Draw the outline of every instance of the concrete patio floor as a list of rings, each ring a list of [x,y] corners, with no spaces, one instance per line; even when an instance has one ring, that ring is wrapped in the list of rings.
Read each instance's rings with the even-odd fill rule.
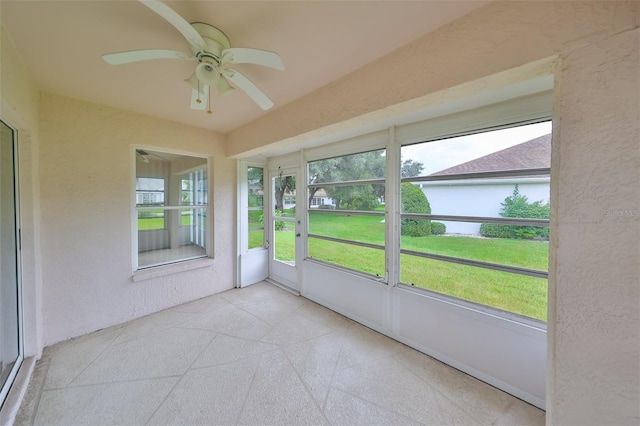
[[[91,425],[104,424],[367,424],[543,425],[546,417],[543,411],[425,355],[304,298],[295,296],[269,283],[260,283],[244,289],[236,289],[179,306],[46,348],[37,366],[16,420],[16,425],[37,424]]]

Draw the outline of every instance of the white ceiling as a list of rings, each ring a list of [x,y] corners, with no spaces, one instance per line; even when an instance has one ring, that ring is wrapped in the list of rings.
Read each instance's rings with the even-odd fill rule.
[[[213,101],[213,115],[190,109],[190,86],[183,81],[191,75],[196,63],[174,60],[156,60],[116,66],[109,65],[100,58],[105,53],[142,49],[162,48],[189,52],[188,44],[174,27],[136,0],[33,1],[17,0],[1,0],[2,21],[32,77],[41,88],[47,91],[226,133],[268,113],[262,110],[239,89]],[[233,47],[249,47],[274,51],[280,54],[286,66],[285,72],[248,64],[234,66],[262,89],[275,103],[274,109],[312,92],[411,41],[487,3],[479,0],[463,1],[169,1],[165,2],[189,22],[203,22],[216,26],[228,35]]]

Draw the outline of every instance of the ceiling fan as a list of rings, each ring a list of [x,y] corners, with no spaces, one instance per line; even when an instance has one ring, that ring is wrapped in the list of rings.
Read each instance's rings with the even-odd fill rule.
[[[202,23],[189,23],[171,8],[157,0],[138,0],[173,25],[188,41],[192,53],[162,49],[152,49],[122,52],[103,55],[103,59],[109,64],[116,65],[155,59],[177,59],[197,62],[195,71],[187,81],[192,87],[191,108],[197,110],[207,110],[208,113],[212,113],[210,106],[210,88],[215,87],[220,95],[224,94],[238,88],[242,90],[264,110],[271,108],[274,104],[259,88],[242,74],[228,65],[233,64],[256,64],[284,71],[284,65],[279,55],[273,52],[249,48],[232,48],[228,38],[222,31],[208,24]]]

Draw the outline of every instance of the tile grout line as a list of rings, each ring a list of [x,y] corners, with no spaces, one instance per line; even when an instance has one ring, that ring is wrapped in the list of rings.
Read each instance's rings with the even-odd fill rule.
[[[435,386],[423,379],[411,369],[405,366],[405,364],[396,358],[398,354],[392,356],[395,361],[402,367],[414,376],[420,381],[424,383],[430,387],[435,393],[445,399],[451,403],[459,409],[473,418],[475,413],[469,411],[454,400],[450,398],[442,392]],[[509,398],[504,408],[502,408],[501,413],[496,418],[492,419],[493,422],[497,421],[504,413],[514,402]],[[479,381],[501,392],[504,392],[484,382]],[[418,351],[421,356],[433,358],[429,356]],[[466,373],[456,369],[456,371],[466,375]],[[475,380],[479,380],[472,376],[468,376]],[[448,368],[454,368],[447,365],[443,363]],[[442,362],[438,360],[434,360],[440,363]]]
[[[192,315],[196,317],[177,321],[176,323],[164,326],[160,329],[143,334],[139,336],[124,340],[120,342],[115,343],[111,342],[113,346],[131,342],[146,337],[152,336],[163,332],[170,328],[188,328],[186,327],[179,327],[189,321],[196,319],[196,318],[204,315],[206,313],[195,313],[197,312],[190,313],[180,312],[178,313]],[[174,308],[168,308],[168,309],[155,313],[146,316],[141,318],[130,321],[128,322],[134,322],[140,319],[149,319],[154,316],[168,311],[168,310]],[[128,326],[124,326],[122,331],[114,340],[114,341],[118,339],[124,332]]]
[[[178,375],[170,375],[168,376],[161,376],[129,379],[113,381],[102,382],[92,383],[86,383],[77,385],[73,385],[61,387],[49,388],[44,391],[59,391],[69,389],[78,389],[90,387],[103,386],[112,385],[122,383],[131,383],[149,381],[173,378],[182,377]]]
[[[396,359],[397,354],[391,357],[396,363],[420,381],[429,387],[436,397],[436,402],[438,406],[439,412],[441,416],[444,416],[445,410],[443,410],[442,406],[438,397],[443,398],[448,401],[454,406],[463,412],[471,417],[475,421],[475,417],[473,412],[468,411],[446,395],[430,383],[423,379],[417,374],[413,371],[407,367],[400,361]],[[477,424],[481,424],[479,421]],[[498,419],[496,418],[494,421]]]
[[[65,387],[72,385],[75,380],[82,374],[100,357],[105,353],[108,348],[112,346],[113,342],[125,331],[126,326],[122,326],[120,331],[107,343],[100,353],[96,355],[93,359],[66,384]],[[115,327],[120,326],[119,324]]]
[[[334,389],[347,395],[371,405],[372,405],[385,411],[390,412],[411,421],[420,424],[424,424],[419,421],[407,415],[401,413],[393,409],[388,408],[366,398],[364,398],[346,390],[341,388],[332,386],[330,389]]]
[[[411,375],[417,378],[417,380],[427,386],[434,396],[438,411],[437,412],[443,421],[444,419],[444,411],[440,402],[438,395],[448,400],[453,403],[453,401],[451,401],[445,395],[440,392],[433,386],[429,383],[422,379],[415,373],[404,365],[398,360],[395,358],[398,354],[389,356],[389,358],[404,370],[408,372]],[[453,405],[460,409],[457,404]],[[465,410],[461,410],[464,412],[468,414]],[[471,415],[472,420],[474,415]]]
[[[186,368],[184,372],[165,396],[148,418],[143,424],[148,425],[160,408],[165,404],[167,400],[173,393],[179,384],[183,381],[185,376],[191,369],[191,367],[208,347],[215,341],[218,335],[216,333],[211,339],[208,344],[204,345],[203,349],[199,352],[190,365]]]
[[[264,322],[271,327],[275,327],[279,325],[285,321],[290,314],[295,314],[295,312],[303,306],[304,306],[306,302],[303,302],[301,306],[291,309],[287,312],[283,314],[284,318],[276,324],[272,324],[265,320],[259,317],[250,311],[249,311],[238,305],[234,305],[239,309],[259,319]],[[256,302],[252,302],[240,304],[241,305],[245,305],[254,304],[262,302],[261,300]],[[298,297],[303,297],[301,296],[295,296]]]
[[[191,367],[189,371],[196,371],[210,368],[219,367],[235,363],[249,359],[253,357],[261,356],[284,349],[282,347],[278,347],[267,350],[263,352],[253,354],[232,360],[225,362],[214,364],[196,367]]]
[[[291,361],[285,350],[282,351],[285,357],[291,368],[298,378],[300,382],[303,386],[307,394],[310,398],[319,411],[322,417],[326,420],[327,424],[332,424],[326,416],[324,410],[320,406],[308,387],[306,382],[302,378],[297,370]]]
[[[247,311],[239,306],[238,306],[235,304],[232,305],[241,311],[246,313],[250,315],[256,319],[262,322],[266,325],[270,327],[271,329],[275,327],[275,326],[260,318],[256,315],[251,312]]]
[[[335,376],[338,369],[337,367],[343,351],[347,339],[346,338],[348,334],[350,329],[352,328],[352,324],[350,324],[345,331],[345,335],[341,337],[342,341],[334,366],[332,373],[326,393],[322,407],[323,414],[326,409],[329,394],[332,387]]]
[[[243,400],[241,407],[238,411],[234,425],[238,425],[241,417],[246,407],[248,397],[254,385],[256,376],[261,364],[265,354],[259,354],[259,359],[257,363],[250,382]]]

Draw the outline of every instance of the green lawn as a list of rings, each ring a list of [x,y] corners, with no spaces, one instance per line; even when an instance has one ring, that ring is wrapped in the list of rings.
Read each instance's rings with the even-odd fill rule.
[[[543,279],[406,255],[402,255],[400,265],[402,282],[534,318],[546,321],[547,291],[547,281]],[[462,236],[431,236],[424,237],[401,236],[401,248],[406,249],[546,271],[548,263],[548,242],[542,241],[478,238]],[[309,228],[310,233],[383,245],[385,225],[380,216],[352,216],[329,214],[311,214]],[[351,245],[309,238],[309,255],[314,258],[382,277],[384,273],[384,251]],[[276,256],[282,260],[293,260],[293,230],[276,231]]]

